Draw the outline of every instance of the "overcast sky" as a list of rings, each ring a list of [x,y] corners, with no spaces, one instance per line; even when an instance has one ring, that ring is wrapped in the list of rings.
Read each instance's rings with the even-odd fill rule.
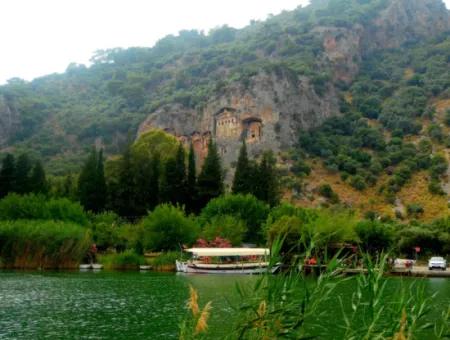
[[[87,63],[95,50],[117,47],[144,46],[151,46],[159,39],[169,34],[174,34],[183,29],[197,29],[207,31],[212,28],[226,24],[238,28],[245,26],[251,19],[265,19],[269,13],[276,14],[285,9],[290,10],[300,5],[306,5],[309,0],[152,0],[0,0],[0,84],[13,77],[18,77],[29,80],[39,76],[55,72],[63,72],[70,62]],[[449,8],[450,0],[445,0]]]

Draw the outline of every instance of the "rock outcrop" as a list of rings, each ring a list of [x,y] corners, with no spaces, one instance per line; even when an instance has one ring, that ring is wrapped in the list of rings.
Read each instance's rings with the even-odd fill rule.
[[[226,166],[236,161],[239,149],[245,139],[251,155],[257,155],[266,150],[278,150],[292,146],[298,139],[298,132],[303,129],[308,129],[319,124],[329,117],[339,112],[337,96],[332,86],[321,98],[314,90],[306,77],[297,82],[292,81],[285,75],[280,75],[261,73],[251,79],[250,87],[246,88],[237,83],[231,86],[222,94],[210,100],[205,109],[199,113],[193,110],[183,108],[179,105],[167,106],[151,114],[142,124],[139,130],[139,135],[153,128],[162,129],[177,136],[180,140],[186,143],[192,142],[202,157],[206,152],[204,146],[210,136],[214,138]]]
[[[211,136],[216,140],[226,167],[236,161],[239,148],[243,140],[247,141],[249,152],[253,155],[258,155],[262,150],[270,149],[275,151],[290,147],[296,143],[300,131],[317,126],[329,117],[339,114],[339,103],[338,92],[332,84],[339,82],[350,84],[359,71],[359,65],[365,53],[370,53],[378,49],[382,49],[399,47],[406,42],[437,35],[450,29],[450,18],[443,2],[439,0],[390,0],[385,8],[379,12],[378,16],[369,20],[366,25],[356,24],[352,27],[316,26],[311,32],[317,35],[323,43],[323,52],[319,59],[324,67],[332,70],[333,82],[328,84],[325,93],[318,95],[306,76],[294,83],[287,75],[269,74],[262,72],[252,78],[250,85],[245,88],[242,84],[235,83],[215,98],[211,98],[205,109],[201,112],[186,108],[178,104],[166,106],[150,114],[140,127],[139,134],[153,128],[163,129],[173,134],[186,144],[192,141],[201,158],[206,152],[205,141]]]
[[[379,48],[396,48],[407,42],[414,41],[420,39],[432,37],[450,30],[450,17],[444,3],[440,0],[391,0],[388,6],[380,14],[366,30],[365,40],[368,47],[367,51]]]

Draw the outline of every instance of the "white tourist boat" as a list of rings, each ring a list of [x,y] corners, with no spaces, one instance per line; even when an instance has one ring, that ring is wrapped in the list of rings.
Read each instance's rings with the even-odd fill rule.
[[[266,273],[269,269],[268,257],[270,256],[270,250],[262,248],[191,248],[184,251],[192,255],[191,259],[187,261],[176,261],[176,268],[178,272],[206,274],[257,274]],[[272,273],[279,269],[279,264],[270,269]]]

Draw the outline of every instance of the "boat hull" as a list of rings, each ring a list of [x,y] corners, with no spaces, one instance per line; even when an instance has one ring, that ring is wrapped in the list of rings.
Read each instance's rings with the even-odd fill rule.
[[[176,267],[178,272],[201,274],[242,274],[246,275],[257,274],[262,274],[266,273],[270,270],[267,265],[260,265],[256,264],[252,266],[238,266],[240,265],[226,267],[218,265],[216,266],[212,265],[204,266],[192,264],[185,262],[176,261]],[[276,266],[272,268],[271,267],[270,272],[275,273],[279,268],[279,266]]]

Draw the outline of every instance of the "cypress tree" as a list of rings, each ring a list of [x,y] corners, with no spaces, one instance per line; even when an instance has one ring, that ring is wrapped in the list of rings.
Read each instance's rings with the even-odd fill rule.
[[[252,193],[254,189],[254,183],[253,183],[255,179],[252,175],[252,168],[249,161],[247,151],[245,140],[240,150],[237,164],[232,186],[232,192],[235,194],[241,193],[242,194]]]
[[[20,194],[25,194],[31,192],[30,175],[32,168],[32,164],[29,158],[26,154],[23,154],[18,157],[16,164],[15,185],[15,189],[14,191]]]
[[[138,212],[135,208],[136,206],[135,202],[136,194],[135,190],[136,186],[134,169],[133,169],[131,149],[131,143],[127,145],[127,146],[122,156],[121,163],[119,167],[118,182],[115,195],[115,210],[120,216],[125,217],[132,220],[138,217]]]
[[[188,166],[187,183],[186,187],[187,191],[186,205],[189,212],[193,212],[197,211],[197,203],[196,205],[197,198],[196,181],[197,181],[195,153],[192,142],[189,149],[188,162]]]
[[[45,172],[41,162],[37,161],[34,166],[31,172],[30,181],[30,186],[33,193],[40,194],[46,194],[48,190],[48,187]]]
[[[199,207],[203,207],[212,199],[219,196],[223,193],[224,189],[223,182],[223,176],[222,172],[221,161],[215,143],[210,139],[208,147],[208,153],[206,157],[201,171],[198,177],[197,184],[198,193]]]
[[[135,191],[136,211],[136,215],[141,216],[145,215],[153,206],[152,202],[154,193],[152,190],[152,173],[153,169],[151,160],[148,156],[142,157],[137,157],[134,161]]]
[[[70,174],[65,177],[62,187],[61,195],[72,200],[76,200],[75,199],[76,194],[74,194],[75,190],[74,189],[74,179],[72,174]]]
[[[95,178],[96,185],[97,189],[95,195],[96,203],[95,212],[99,212],[104,210],[106,205],[107,189],[104,171],[104,162],[103,151],[102,148],[99,152],[97,159],[97,164]]]
[[[178,204],[182,205],[185,204],[186,198],[186,180],[185,157],[184,146],[180,144],[177,150],[175,158],[171,158],[166,162],[165,169],[163,187],[164,192],[165,200],[173,204]]]
[[[91,211],[96,211],[96,194],[97,168],[98,166],[97,153],[93,147],[83,167],[79,176],[78,183],[78,193],[80,202],[86,210]]]
[[[149,199],[148,206],[149,210],[153,210],[160,202],[160,170],[161,164],[160,157],[159,153],[155,153],[152,157],[151,162],[151,173],[149,185],[149,190],[151,194]]]
[[[13,154],[7,154],[5,158],[3,159],[2,163],[2,167],[0,171],[0,199],[4,197],[14,190],[15,186],[15,172],[16,174],[15,161]]]
[[[276,160],[271,152],[265,152],[257,170],[257,185],[255,186],[256,190],[255,189],[254,195],[259,199],[267,203],[271,206],[276,206],[279,202],[280,195],[279,188],[279,184],[277,179],[276,168]]]

